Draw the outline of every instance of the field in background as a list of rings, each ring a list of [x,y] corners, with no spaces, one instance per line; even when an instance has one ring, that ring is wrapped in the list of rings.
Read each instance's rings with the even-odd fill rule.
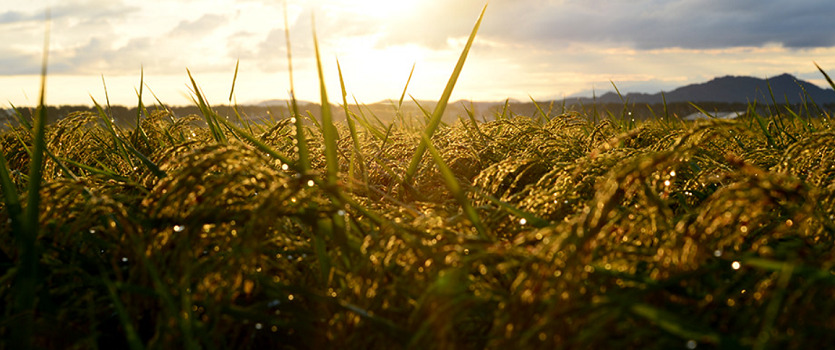
[[[666,104],[625,103],[593,103],[583,104],[576,101],[554,101],[532,102],[511,101],[501,102],[478,102],[462,100],[449,103],[441,120],[447,124],[454,124],[459,117],[466,116],[470,113],[479,121],[493,121],[498,116],[509,118],[517,116],[539,117],[540,112],[550,116],[567,113],[575,113],[588,116],[595,115],[605,118],[620,117],[625,111],[630,118],[642,121],[664,118],[682,119],[701,110],[711,113],[735,111],[747,111],[749,104],[741,103],[700,102],[695,105],[687,102],[678,102]],[[437,103],[430,101],[405,101],[399,106],[397,101],[383,101],[367,104],[352,102],[347,110],[353,115],[364,115],[373,121],[386,124],[425,118],[422,109],[433,111]],[[219,115],[234,116],[236,109],[243,119],[257,123],[292,117],[289,107],[290,101],[270,101],[263,104],[234,106],[224,105],[212,106]],[[754,107],[757,112],[766,115],[775,109],[782,110],[788,107],[799,116],[811,118],[832,114],[833,106],[809,104],[813,110],[809,111],[803,103],[794,105],[762,103]],[[118,126],[129,129],[136,125],[137,107],[112,106],[107,112]],[[15,110],[0,111],[0,130],[19,125],[19,116],[30,120],[34,118],[37,108],[19,108]],[[96,107],[78,106],[48,106],[47,119],[51,124],[75,112],[97,112]],[[147,107],[151,111],[159,109],[167,110],[177,118],[201,113],[198,106],[156,106]],[[299,102],[299,109],[302,114],[321,120],[321,104],[312,102]],[[340,105],[332,104],[333,117],[335,121],[346,122],[345,110]]]

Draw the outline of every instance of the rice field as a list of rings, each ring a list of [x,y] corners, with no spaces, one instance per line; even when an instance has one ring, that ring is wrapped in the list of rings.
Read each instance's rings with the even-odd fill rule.
[[[310,118],[292,105],[290,115],[254,123],[239,115],[219,115],[201,95],[198,83],[192,79],[198,115],[178,116],[163,106],[139,106],[134,128],[113,125],[106,104],[94,112],[78,112],[46,126],[44,113],[0,133],[0,231],[0,299],[0,348],[95,349],[431,348],[436,349],[525,348],[755,348],[824,349],[835,342],[835,133],[829,113],[809,105],[800,110],[772,104],[762,116],[753,105],[746,119],[685,122],[660,111],[655,120],[634,122],[622,116],[543,108],[525,117],[503,112],[482,120],[469,113],[450,125],[439,122],[478,27],[478,23],[435,110],[380,123],[373,115],[352,112],[342,95],[348,121],[335,123],[323,86],[321,118]]]

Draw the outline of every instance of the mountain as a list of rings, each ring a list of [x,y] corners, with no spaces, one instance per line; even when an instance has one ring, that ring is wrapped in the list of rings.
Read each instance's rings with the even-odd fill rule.
[[[766,80],[747,76],[726,76],[713,79],[707,82],[683,86],[663,94],[667,103],[682,102],[695,102],[744,103],[755,102],[769,104],[773,104],[769,88],[769,84],[778,105],[787,101],[791,104],[802,103],[809,98],[818,104],[830,104],[835,103],[835,92],[831,89],[823,89],[809,82],[800,80],[789,74],[783,74]],[[661,92],[653,94],[639,93],[629,93],[624,96],[629,102],[654,104],[663,102]],[[621,97],[611,91],[595,99],[599,103],[621,103]],[[592,102],[591,98],[579,98],[577,102],[588,103]]]

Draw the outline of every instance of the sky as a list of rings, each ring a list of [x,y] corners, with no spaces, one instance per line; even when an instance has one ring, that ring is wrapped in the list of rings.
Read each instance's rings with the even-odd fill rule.
[[[371,103],[400,97],[414,64],[415,70],[407,92],[419,100],[438,100],[486,0],[285,0],[109,0],[0,0],[0,108],[35,105],[38,101],[45,33],[49,33],[46,103],[56,105],[90,105],[94,102],[136,106],[141,83],[145,104],[188,105],[192,103],[187,68],[211,104],[228,104],[237,62],[239,66],[232,102],[243,104],[290,97],[290,85],[285,35],[285,13],[288,20],[296,97],[303,100],[320,101],[313,36],[315,26],[330,102],[341,102],[337,59],[344,77],[349,102]],[[835,76],[835,0],[492,0],[451,99],[502,101],[507,98],[540,101],[611,91],[613,82],[621,92],[654,93],[727,75],[742,75],[766,78],[788,73],[824,87],[825,82],[814,62]]]

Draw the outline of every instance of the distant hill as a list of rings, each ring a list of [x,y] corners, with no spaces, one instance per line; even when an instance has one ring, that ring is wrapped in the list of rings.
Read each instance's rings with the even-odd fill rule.
[[[667,103],[687,102],[747,103],[756,101],[763,104],[772,104],[772,99],[768,89],[770,85],[777,103],[781,104],[787,101],[791,104],[802,103],[807,97],[821,105],[835,103],[835,92],[831,89],[823,89],[809,82],[801,80],[789,74],[783,74],[767,80],[744,76],[726,76],[713,79],[708,82],[688,85],[663,93]],[[623,97],[629,101],[635,103],[659,104],[663,102],[661,92],[653,94],[641,93],[629,93]],[[621,103],[621,98],[613,92],[609,92],[596,98],[597,103]],[[586,103],[592,102],[593,98],[583,97],[576,99],[577,102]]]

